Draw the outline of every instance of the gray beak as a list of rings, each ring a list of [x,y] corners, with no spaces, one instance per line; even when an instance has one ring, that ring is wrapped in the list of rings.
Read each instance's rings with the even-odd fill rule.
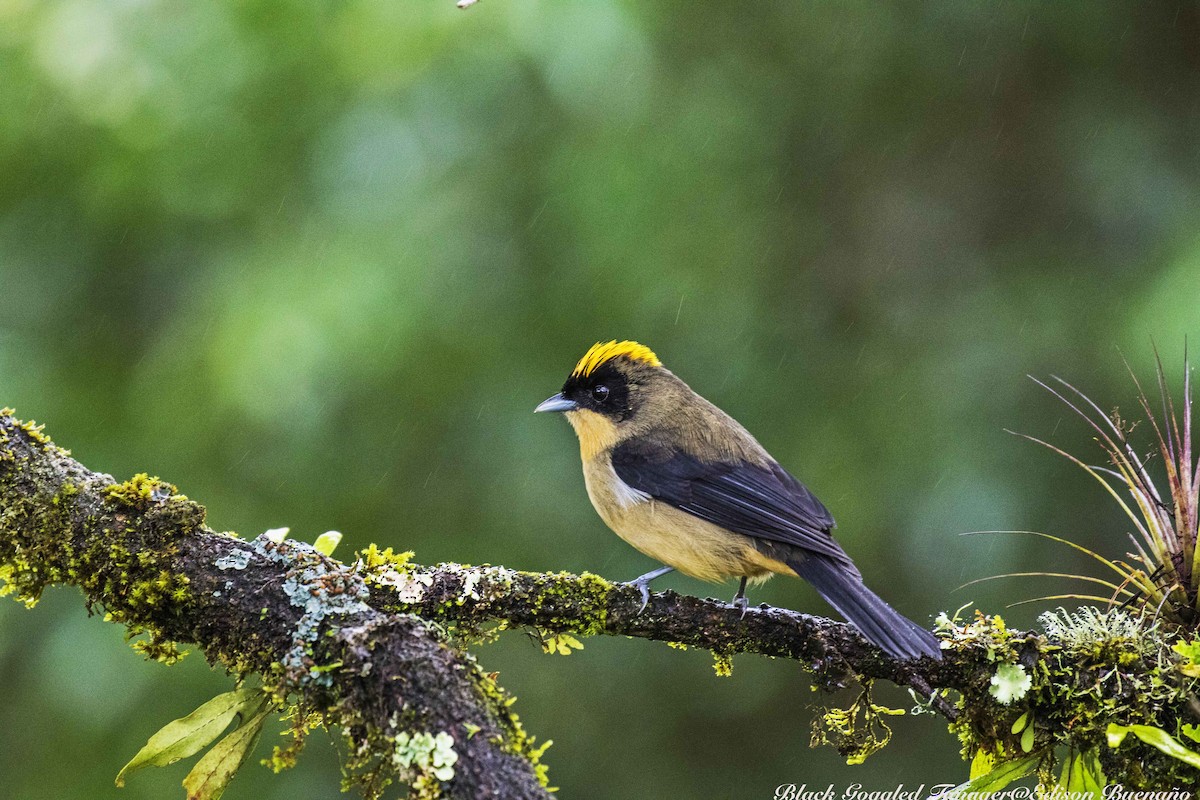
[[[565,398],[561,393],[557,393],[541,403],[534,410],[535,413],[542,412],[563,412],[575,410],[579,407],[574,401]]]

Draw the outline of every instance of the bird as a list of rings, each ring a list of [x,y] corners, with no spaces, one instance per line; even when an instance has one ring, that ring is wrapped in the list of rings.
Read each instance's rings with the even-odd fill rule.
[[[741,583],[731,604],[747,613],[747,581],[760,582],[778,574],[802,578],[872,643],[897,660],[942,657],[938,640],[928,631],[901,615],[865,585],[859,570],[831,533],[836,524],[830,512],[805,485],[784,469],[740,423],[694,391],[666,367],[649,347],[634,341],[612,341],[593,344],[574,367],[559,392],[537,405],[535,412],[562,412],[577,434],[587,494],[603,522],[627,543],[663,565],[630,582],[639,589],[644,611],[653,580],[674,570],[714,584],[738,577]]]

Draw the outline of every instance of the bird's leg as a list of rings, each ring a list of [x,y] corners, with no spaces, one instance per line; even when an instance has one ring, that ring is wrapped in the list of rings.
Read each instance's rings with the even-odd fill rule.
[[[742,575],[738,591],[731,603],[736,608],[741,609],[741,616],[744,617],[748,609],[748,601],[745,595],[748,577]]]
[[[638,612],[640,614],[648,604],[649,600],[649,585],[651,581],[674,570],[674,568],[669,566],[664,566],[642,575],[628,584],[634,586],[639,590],[641,596],[642,602]]]

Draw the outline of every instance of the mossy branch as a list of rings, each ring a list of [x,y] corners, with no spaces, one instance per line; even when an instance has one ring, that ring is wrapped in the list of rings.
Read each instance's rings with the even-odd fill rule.
[[[998,617],[939,623],[946,647],[942,661],[897,662],[864,640],[851,625],[763,605],[741,613],[724,602],[657,592],[643,611],[637,589],[590,575],[524,573],[501,567],[421,566],[371,546],[349,567],[306,545],[266,535],[247,541],[206,527],[203,508],[167,484],[143,475],[123,483],[87,469],[30,425],[0,412],[0,589],[32,603],[50,583],[80,586],[90,607],[99,606],[133,633],[149,634],[141,650],[169,662],[176,642],[192,643],[239,677],[258,674],[279,705],[297,706],[296,720],[338,728],[346,739],[351,781],[374,797],[392,780],[407,781],[419,797],[547,798],[540,753],[511,712],[509,698],[462,648],[477,633],[498,625],[531,627],[548,636],[629,635],[712,651],[722,665],[741,652],[796,660],[827,690],[859,682],[867,689],[850,709],[826,713],[818,735],[858,761],[887,740],[870,732],[888,710],[870,701],[870,684],[880,678],[913,689],[950,720],[968,758],[1046,771],[1063,752],[1116,781],[1141,788],[1169,786],[1192,766],[1142,740],[1117,749],[1105,743],[1110,724],[1182,734],[1196,696],[1200,643],[1119,614],[1061,618],[1042,635],[1008,629]],[[444,732],[458,758],[451,775],[442,763],[436,771],[410,756]],[[1196,651],[1181,658],[1183,645]]]
[[[133,633],[148,633],[147,653],[168,660],[176,656],[171,642],[196,643],[210,659],[242,677],[256,672],[281,701],[298,706],[301,717],[339,728],[346,740],[351,780],[373,795],[394,778],[409,781],[421,796],[460,798],[549,798],[535,749],[511,712],[508,697],[475,663],[432,625],[413,615],[380,610],[369,604],[370,592],[360,574],[302,544],[259,538],[249,542],[207,528],[204,509],[163,482],[141,476],[119,485],[111,476],[88,470],[31,425],[0,413],[0,574],[6,590],[33,604],[48,584],[71,584],[82,588],[89,608],[99,606]],[[404,762],[414,735],[448,733],[458,756],[452,778],[443,781]]]
[[[723,600],[694,598],[669,591],[652,593],[644,610],[638,589],[629,584],[613,583],[593,574],[523,572],[496,566],[469,566],[447,563],[434,566],[406,566],[402,575],[380,581],[371,601],[380,609],[416,614],[430,620],[478,625],[495,622],[587,636],[602,634],[643,638],[707,650],[722,657],[751,654],[801,661],[823,688],[836,689],[861,680],[884,679],[931,697],[932,688],[958,688],[969,682],[971,674],[988,663],[982,651],[947,652],[942,663],[924,659],[914,662],[897,661],[868,642],[849,624],[763,604],[743,612]],[[958,715],[951,706],[935,698],[934,707],[952,720]]]
[[[979,649],[951,650],[943,662],[898,663],[864,640],[851,625],[763,605],[742,615],[724,602],[655,592],[643,612],[637,590],[590,575],[522,573],[500,567],[422,566],[387,561],[348,567],[300,543],[259,538],[248,541],[207,528],[204,508],[161,481],[140,476],[124,483],[86,468],[30,425],[3,414],[0,425],[0,578],[21,597],[34,602],[47,584],[79,585],[90,606],[102,606],[112,619],[150,637],[141,647],[150,655],[170,661],[175,642],[199,644],[210,660],[241,676],[258,673],[281,699],[341,730],[351,739],[352,769],[369,776],[361,781],[370,791],[397,775],[389,766],[397,735],[413,730],[450,733],[461,756],[455,776],[444,788],[450,797],[544,797],[544,771],[501,690],[445,633],[444,622],[462,630],[498,621],[560,634],[635,636],[710,650],[723,660],[742,652],[794,659],[813,672],[821,686],[831,689],[878,677],[915,689],[952,720],[957,712],[932,690],[986,684],[992,670]]]

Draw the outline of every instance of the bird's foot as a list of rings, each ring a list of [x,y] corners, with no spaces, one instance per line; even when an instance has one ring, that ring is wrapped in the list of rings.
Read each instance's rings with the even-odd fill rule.
[[[747,577],[743,576],[740,581],[739,590],[730,603],[735,608],[740,609],[741,613],[740,618],[744,619],[748,609],[748,600],[745,595],[748,579]]]
[[[649,588],[649,581],[643,580],[639,578],[629,583],[640,591],[641,603],[637,613],[639,615],[644,611],[648,604],[650,595]]]
[[[637,613],[640,615],[645,609],[648,604],[650,596],[649,585],[651,581],[669,572],[673,571],[673,567],[665,566],[647,573],[625,584],[637,588],[642,601]]]

